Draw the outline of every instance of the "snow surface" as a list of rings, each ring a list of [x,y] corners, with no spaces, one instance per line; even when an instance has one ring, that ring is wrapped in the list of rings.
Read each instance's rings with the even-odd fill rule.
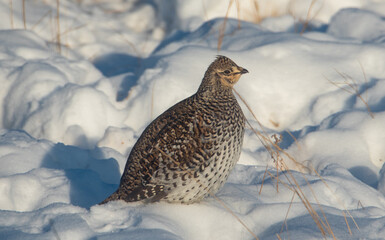
[[[234,1],[229,8],[228,19],[224,19],[229,5],[211,1],[110,1],[104,0],[60,1],[60,49],[57,44],[57,1],[25,1],[25,30],[23,20],[22,1],[4,1],[0,2],[0,82],[0,235],[1,239],[255,239],[252,235],[222,203],[226,204],[259,239],[385,239],[385,2],[372,0],[320,1],[302,0]],[[207,67],[217,54],[226,55],[251,72],[241,78],[235,88],[256,115],[267,136],[282,135],[280,145],[297,163],[282,155],[290,171],[279,172],[280,181],[277,192],[276,164],[253,131],[247,128],[241,159],[225,185],[216,195],[220,200],[210,197],[200,203],[189,205],[158,203],[147,205],[112,202],[102,206],[96,205],[117,188],[128,154],[143,130],[155,117],[174,104],[195,92]],[[299,197],[293,193],[293,179],[326,225],[326,219],[333,233],[322,234]],[[246,106],[239,100],[248,120],[254,128],[261,129]],[[218,52],[218,39],[224,35]]]

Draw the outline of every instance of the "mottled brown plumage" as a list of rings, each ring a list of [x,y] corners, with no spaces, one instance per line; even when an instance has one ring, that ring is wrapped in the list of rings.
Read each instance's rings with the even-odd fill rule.
[[[161,200],[170,202],[191,203],[199,201],[210,193],[215,193],[225,182],[231,170],[239,159],[244,133],[244,116],[232,91],[232,87],[247,70],[238,66],[229,58],[219,55],[216,60],[208,67],[198,91],[194,95],[178,103],[166,111],[153,121],[144,131],[129,155],[119,187],[116,192],[101,203],[105,203],[114,200],[123,200],[129,202],[137,201],[152,202]]]

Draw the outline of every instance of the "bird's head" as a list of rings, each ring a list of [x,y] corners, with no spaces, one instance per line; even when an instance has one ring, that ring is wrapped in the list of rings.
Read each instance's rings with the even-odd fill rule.
[[[219,85],[223,87],[227,87],[232,88],[238,81],[242,74],[248,73],[248,70],[235,64],[232,60],[224,56],[219,55],[214,62],[210,65],[205,74],[204,80],[203,80],[202,84],[213,85]]]

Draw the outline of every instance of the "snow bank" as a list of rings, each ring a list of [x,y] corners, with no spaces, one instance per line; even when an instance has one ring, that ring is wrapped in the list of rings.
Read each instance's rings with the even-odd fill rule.
[[[355,39],[360,40],[366,42],[384,42],[385,30],[383,15],[381,14],[376,14],[371,11],[366,11],[359,9],[344,9],[334,16],[328,29],[328,33],[334,36],[341,38]]]
[[[87,61],[69,60],[51,52],[43,41],[31,32],[18,30],[17,31],[5,30],[0,32],[0,41],[9,44],[1,50],[3,57],[1,64],[4,68],[0,74],[4,82],[1,99],[3,107],[0,113],[3,127],[11,129],[23,129],[35,137],[48,139],[84,147],[92,147],[104,134],[104,130],[110,126],[121,126],[121,122],[125,115],[115,105],[114,93],[111,84]]]
[[[27,30],[11,30],[11,17],[0,23],[0,79],[2,86],[0,93],[0,185],[0,239],[253,239],[251,235],[221,203],[225,203],[260,239],[292,238],[299,239],[319,239],[323,236],[301,201],[290,188],[294,185],[285,177],[292,175],[318,215],[327,219],[337,239],[381,239],[385,234],[385,178],[383,145],[385,133],[385,62],[383,19],[385,6],[382,2],[364,1],[315,1],[311,12],[312,20],[303,35],[298,33],[303,25],[312,1],[290,1],[240,1],[241,18],[258,24],[231,19],[215,18],[223,16],[229,6],[212,1],[194,2],[176,1],[171,4],[155,1],[66,1],[61,2],[62,54],[56,53],[56,38],[53,12],[57,10],[55,1],[26,2]],[[249,128],[246,132],[241,160],[217,196],[222,202],[211,197],[198,204],[188,205],[158,203],[147,205],[112,202],[102,206],[96,205],[116,189],[128,154],[143,129],[158,115],[175,103],[195,92],[207,67],[218,54],[226,55],[251,72],[242,78],[235,88],[246,101],[261,122],[268,137],[282,135],[281,147],[298,161],[302,167],[285,159],[292,170],[279,173],[281,183],[277,191],[275,163],[262,144]],[[14,2],[13,27],[23,28],[21,2]],[[246,116],[254,128],[259,128],[251,114],[241,102]],[[9,17],[9,5],[0,3],[0,13]],[[229,11],[229,16],[235,18],[238,14],[234,4]],[[223,29],[223,39],[219,44],[218,37]],[[350,236],[346,220],[352,232]],[[295,140],[285,131],[290,131]]]
[[[41,208],[56,202],[71,203],[75,205],[86,207],[96,203],[106,194],[102,192],[109,189],[111,192],[113,188],[105,183],[111,183],[115,184],[119,182],[121,169],[119,167],[117,160],[119,160],[121,165],[125,162],[125,158],[111,149],[97,149],[90,151],[81,149],[71,146],[67,146],[60,143],[55,144],[46,140],[36,140],[24,132],[18,131],[7,131],[3,130],[0,134],[0,161],[3,166],[0,173],[1,199],[1,209],[21,211],[29,211]]]
[[[251,239],[250,235],[230,213],[224,210],[221,204],[211,197],[199,204],[187,205],[160,203],[150,205],[128,204],[121,202],[114,202],[101,206],[93,206],[96,202],[102,200],[107,191],[113,191],[116,186],[103,183],[111,180],[116,183],[119,172],[115,159],[122,165],[125,159],[119,154],[109,149],[103,149],[88,151],[47,141],[37,141],[21,131],[3,131],[1,135],[1,162],[10,156],[14,157],[14,162],[22,159],[37,167],[27,172],[21,169],[3,170],[0,179],[0,184],[3,198],[0,203],[3,209],[0,213],[1,238],[51,239],[58,235],[62,239],[83,239],[95,236],[102,238],[121,239],[129,236],[135,239],[151,238],[164,239],[229,239],[240,238]],[[288,229],[281,236],[298,235],[301,239],[320,238],[319,230],[308,214],[298,197],[293,197],[293,191],[281,186],[276,192],[276,180],[269,176],[263,179],[265,167],[238,165],[231,175],[229,181],[217,196],[237,214],[260,239],[274,239],[281,228],[283,220],[288,213],[287,221]],[[325,211],[329,222],[333,223],[333,230],[336,236],[343,239],[349,237],[342,211],[348,209],[361,229],[354,229],[354,223],[349,220],[354,236],[378,238],[384,233],[382,227],[385,204],[385,198],[377,191],[358,180],[344,168],[334,165],[330,165],[321,172],[323,181],[316,176],[305,176],[311,184],[311,190],[300,172],[292,172],[310,201],[315,202],[310,191],[316,192],[317,200],[321,205],[313,205],[318,212]],[[21,154],[29,155],[24,159]],[[262,187],[262,194],[258,193]]]

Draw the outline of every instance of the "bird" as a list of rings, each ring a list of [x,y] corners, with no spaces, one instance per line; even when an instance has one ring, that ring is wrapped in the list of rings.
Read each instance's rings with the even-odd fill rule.
[[[245,117],[233,93],[233,87],[244,73],[248,73],[247,69],[239,66],[226,56],[218,55],[207,69],[196,93],[171,107],[150,123],[143,132],[133,147],[128,158],[117,190],[99,204],[104,204],[111,201],[120,200],[128,202],[137,202],[150,203],[164,201],[171,203],[191,204],[200,201],[211,194],[215,194],[224,184],[240,157],[244,134],[245,124]]]

